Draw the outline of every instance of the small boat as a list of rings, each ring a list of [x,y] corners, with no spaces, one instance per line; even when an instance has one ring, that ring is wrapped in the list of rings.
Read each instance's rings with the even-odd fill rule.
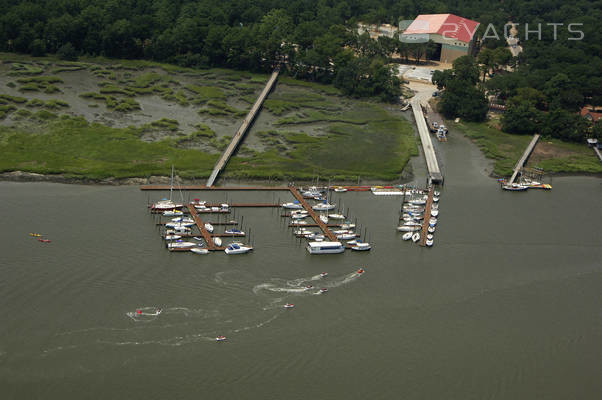
[[[303,219],[309,216],[309,215],[306,211],[304,212],[299,211],[298,213],[291,213],[291,218],[295,220],[298,220]]]
[[[227,231],[226,229],[224,233],[227,234],[243,236],[245,234],[244,232],[237,229],[228,229]]]
[[[166,211],[181,208],[183,207],[183,205],[174,203],[172,200],[166,199],[162,199],[162,200],[155,202],[151,207],[152,210],[161,211]]]
[[[181,239],[182,236],[178,235],[165,235],[164,239],[167,240],[174,240]]]
[[[326,215],[321,214],[319,217],[320,220],[325,224],[329,223],[328,222],[329,217]]]
[[[227,339],[226,336],[217,336],[215,340],[219,342],[224,341],[228,340]]]
[[[514,191],[524,191],[528,189],[530,187],[516,183],[512,183],[514,184],[502,184],[502,188],[503,190]]]
[[[437,218],[433,217],[431,217],[429,221],[429,225],[434,226],[437,224]]]
[[[193,248],[189,250],[196,254],[202,255],[210,253],[209,252],[209,250],[205,248]]]
[[[195,225],[194,223],[186,222],[170,222],[165,224],[165,226],[169,228],[175,228],[173,229],[184,228],[189,227]]]
[[[418,222],[414,221],[407,221],[402,225],[407,226],[413,226],[418,227],[422,226],[422,224]]]
[[[175,228],[166,230],[166,234],[179,234],[192,232],[190,227],[177,227],[179,228]]]
[[[411,232],[409,233],[416,231],[420,229],[420,228],[421,227],[412,225],[413,226],[407,225],[397,226],[397,230],[401,232]]]
[[[428,229],[428,233],[432,233],[430,234],[434,233],[436,228],[434,227],[436,226],[429,226]]]
[[[433,210],[431,212],[431,216],[436,217],[437,217],[439,213],[438,209]]]
[[[439,201],[439,197],[435,196],[434,196],[432,200],[433,202],[437,203]]]
[[[320,277],[322,278],[326,278],[328,275],[328,273],[326,272],[322,272],[321,274],[320,272]]]
[[[316,211],[328,211],[333,209],[336,208],[336,205],[330,204],[325,201],[322,203],[320,203],[313,206],[312,209]]]
[[[41,237],[42,235],[43,234],[35,233],[29,233],[29,236],[36,237]]]
[[[188,248],[197,247],[197,243],[191,242],[185,242],[181,240],[177,240],[179,241],[167,243],[167,248],[170,249],[175,249],[182,248],[180,249]]]
[[[431,205],[431,210],[438,210],[438,204],[435,203]]]
[[[331,232],[335,234],[335,235],[340,234],[350,233],[348,229],[341,229],[339,230],[332,230]]]
[[[194,220],[190,218],[186,218],[178,217],[179,218],[175,218],[171,219],[171,222],[177,222],[190,223],[194,223]]]
[[[218,212],[220,211],[220,207],[214,206],[213,206],[209,209],[213,212]]]
[[[326,288],[322,288],[320,289],[319,289],[318,293],[324,293],[328,292],[328,289]]]
[[[222,244],[222,239],[218,237],[214,237],[213,240],[214,244],[217,246],[221,246]]]
[[[204,226],[206,230],[210,233],[213,233],[214,229],[213,225],[209,223],[205,223]]]
[[[356,227],[356,225],[354,224],[350,224],[346,223],[339,226],[343,229],[352,229]]]
[[[418,242],[420,238],[420,233],[416,232],[412,235],[412,241],[414,242]]]
[[[50,243],[51,241],[52,240],[39,238],[37,239],[39,242],[46,243]]]
[[[171,210],[169,210],[162,213],[163,216],[178,216],[183,215],[183,212],[179,210],[175,209]]]
[[[357,270],[357,274],[362,274],[366,271],[362,268],[361,268]]]
[[[426,200],[424,199],[417,199],[413,200],[410,200],[409,203],[415,205],[424,205],[426,204]]]
[[[371,246],[369,243],[363,242],[358,242],[353,246],[351,248],[352,250],[357,251],[367,251],[371,250]]]
[[[336,192],[347,192],[348,190],[347,188],[341,187],[335,187],[334,190]]]
[[[427,239],[426,242],[426,244],[428,247],[432,247],[434,243],[433,239]]]
[[[336,235],[336,238],[340,240],[347,240],[352,239],[356,237],[356,234],[354,233],[344,233],[342,234]]]
[[[295,305],[291,303],[288,303],[283,306],[283,307],[287,309],[291,309],[295,307]]]
[[[432,240],[434,236],[431,234],[427,234],[427,240],[430,239]]]
[[[202,241],[204,239],[201,237],[196,236],[192,238],[196,240],[198,241]]]
[[[304,287],[306,288],[304,289],[308,290],[314,287],[312,286],[314,285],[308,285]]]
[[[347,241],[348,246],[349,245],[353,245],[357,244],[357,240],[354,239],[354,240]]]
[[[434,196],[440,197],[438,196],[440,196],[440,192],[436,190],[434,192]]]
[[[287,209],[301,209],[303,208],[301,204],[297,201],[293,202],[285,203],[281,204],[281,207]]]
[[[228,245],[224,251],[226,254],[231,255],[242,254],[247,253],[254,249],[250,246],[248,246],[241,243],[230,243],[232,244]]]
[[[313,242],[309,242],[306,248],[310,254],[331,254],[344,253],[345,248],[340,242],[318,241]]]
[[[402,235],[402,239],[406,241],[411,239],[413,235],[413,231],[411,232],[407,232]]]
[[[339,220],[344,220],[346,217],[344,215],[340,214],[329,214],[328,217],[332,219]]]

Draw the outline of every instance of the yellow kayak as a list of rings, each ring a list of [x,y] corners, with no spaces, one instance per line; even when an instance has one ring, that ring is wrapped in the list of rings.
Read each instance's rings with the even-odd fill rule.
[[[43,234],[35,233],[29,233],[30,236],[35,237],[41,237],[42,235]]]

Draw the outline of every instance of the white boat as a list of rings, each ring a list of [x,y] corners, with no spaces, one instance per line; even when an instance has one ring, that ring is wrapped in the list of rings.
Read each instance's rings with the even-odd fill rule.
[[[354,233],[344,233],[342,234],[336,235],[336,238],[340,240],[348,240],[352,239],[356,237],[356,234]]]
[[[167,244],[168,249],[184,248],[188,248],[197,247],[197,243],[191,242],[185,242],[180,240],[175,242],[171,242]]]
[[[321,242],[309,242],[306,248],[310,254],[330,254],[343,253],[345,249],[341,242],[331,242],[323,241]]]
[[[187,218],[179,217],[177,218],[175,218],[171,219],[171,222],[177,222],[190,223],[194,223],[194,220],[190,218],[186,217]]]
[[[164,239],[167,240],[174,240],[181,239],[182,236],[178,235],[165,235]]]
[[[411,239],[414,233],[411,231],[409,232],[407,232],[402,235],[402,239],[406,241]]]
[[[191,228],[187,227],[178,227],[180,228],[175,228],[166,230],[166,235],[177,234],[187,233],[191,232]]]
[[[432,200],[433,200],[433,202],[437,203],[439,201],[439,197],[435,196],[434,196]]]
[[[222,245],[222,239],[219,237],[214,237],[213,240],[214,244],[219,247],[220,246]]]
[[[436,228],[435,226],[429,226],[428,229],[428,233],[432,233],[431,234],[435,232]]]
[[[285,304],[283,307],[289,309],[291,309],[295,307],[294,304],[290,303]]]
[[[438,196],[440,196],[440,192],[435,190],[434,192],[434,196],[440,197]]]
[[[352,224],[345,223],[347,224],[342,224],[340,227],[343,229],[352,229],[356,227],[356,225],[351,223]]]
[[[411,226],[418,227],[422,226],[422,224],[418,222],[414,221],[407,221],[402,225],[407,226]]]
[[[348,229],[341,229],[339,230],[332,230],[331,232],[335,234],[335,235],[340,234],[350,233]]]
[[[319,294],[328,292],[328,289],[326,288],[321,288],[317,293]]]
[[[418,226],[403,225],[397,227],[397,230],[401,232],[414,232],[420,229],[420,227]]]
[[[319,217],[320,220],[325,224],[327,224],[329,219],[330,218],[326,215],[321,214]]]
[[[439,212],[437,209],[435,209],[431,211],[431,216],[436,217],[438,216]]]
[[[347,188],[341,187],[335,187],[334,190],[336,192],[347,192],[348,190]]]
[[[438,205],[437,203],[433,203],[431,206],[431,210],[436,210],[438,209]]]
[[[328,211],[336,208],[336,205],[330,204],[325,201],[324,203],[320,203],[313,206],[312,209],[316,211]]]
[[[300,220],[296,220],[292,222],[291,221],[291,226],[301,226],[309,224],[307,222],[307,221]]]
[[[349,245],[353,245],[357,244],[357,240],[355,239],[351,240],[350,240],[345,243]]]
[[[305,236],[313,234],[314,233],[310,230],[306,228],[301,228],[303,229],[300,229],[293,231],[294,234],[298,236]]]
[[[433,239],[434,236],[431,234],[427,234],[427,241],[429,239]]]
[[[429,247],[433,246],[434,241],[432,240],[434,239],[427,239],[426,241],[426,245]]]
[[[174,168],[172,165],[172,169],[170,185],[170,195],[169,199],[165,198],[158,201],[151,205],[151,209],[159,211],[167,211],[182,208],[184,204],[177,204],[171,200],[173,191],[174,173]]]
[[[210,253],[209,252],[209,250],[204,248],[193,248],[189,250],[196,254],[202,255]]]
[[[212,225],[209,223],[205,223],[204,226],[206,230],[210,233],[213,233],[214,229],[213,225]]]
[[[179,210],[175,209],[174,209],[172,210],[171,210],[163,212],[162,216],[179,216],[183,215],[183,212]]]
[[[322,272],[321,274],[320,272],[320,277],[322,278],[326,278],[328,275],[328,273],[326,272]]]
[[[221,341],[225,341],[227,340],[226,336],[218,336],[217,338],[216,336],[216,341],[220,342]]]
[[[357,251],[367,251],[371,250],[371,246],[369,243],[363,242],[358,242],[353,246],[351,248],[352,250]]]
[[[252,247],[241,243],[231,243],[225,248],[224,252],[229,255],[242,254],[247,253],[253,249]]]
[[[176,229],[189,227],[195,225],[194,223],[186,222],[170,222],[165,224],[166,227]]]
[[[412,235],[412,241],[414,242],[418,242],[420,239],[420,233],[416,232]]]
[[[426,204],[426,200],[424,199],[413,199],[415,200],[410,200],[409,203],[415,205],[424,205]]]
[[[213,206],[209,209],[213,212],[218,212],[220,211],[220,207],[214,206]]]
[[[339,220],[344,220],[346,217],[344,215],[340,214],[329,214],[328,217],[332,219]]]
[[[429,221],[429,225],[435,226],[437,223],[437,218],[431,217]]]
[[[311,234],[305,236],[305,237],[311,240],[316,241],[324,241],[325,237],[323,234],[317,233],[313,233]]]
[[[246,234],[244,232],[237,229],[229,229],[224,231],[225,234],[238,235],[242,236]]]
[[[295,209],[295,210],[303,208],[301,204],[297,201],[293,202],[285,203],[281,204],[281,207],[287,209]]]

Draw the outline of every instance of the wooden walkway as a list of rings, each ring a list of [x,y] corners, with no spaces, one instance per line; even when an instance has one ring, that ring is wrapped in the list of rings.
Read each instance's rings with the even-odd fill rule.
[[[421,232],[420,243],[419,243],[422,247],[426,246],[426,242],[428,231],[429,223],[431,216],[431,209],[433,201],[434,190],[432,185],[429,190],[426,205],[425,204],[424,218]]]
[[[291,189],[289,187],[277,186],[257,186],[253,187],[239,186],[230,186],[218,187],[214,186],[194,185],[183,185],[178,187],[179,190],[186,190],[203,191],[207,190],[216,191],[288,191]],[[143,191],[164,190],[170,190],[170,185],[141,185],[139,189]]]
[[[593,148],[600,161],[602,162],[602,155],[599,149],[595,146]]]
[[[194,206],[189,204],[187,206],[189,211],[197,226],[207,245],[207,249],[211,251],[217,250],[214,242],[210,233],[206,229],[203,222],[200,218]]]
[[[535,134],[521,157],[516,164],[512,175],[508,183],[511,185],[516,179],[520,171],[523,167],[528,158],[532,152],[540,137],[540,134]]]
[[[290,187],[289,189],[291,193],[299,202],[308,213],[310,216],[322,230],[325,236],[327,236],[329,240],[335,242],[339,240],[336,237],[330,230],[327,225],[322,222],[319,217],[309,204],[306,201],[300,193],[295,187]]]
[[[206,186],[213,186],[214,183],[219,173],[225,166],[237,147],[255,118],[261,107],[265,99],[273,87],[273,86],[276,81],[279,74],[279,68],[277,67],[273,72],[265,87],[264,88],[236,133],[233,137],[231,142],[217,162],[207,182]]]
[[[421,105],[418,99],[413,99],[411,102],[412,108],[422,145],[424,155],[425,157],[430,183],[443,183],[443,176],[440,170],[435,152],[432,143],[428,127],[425,120]]]

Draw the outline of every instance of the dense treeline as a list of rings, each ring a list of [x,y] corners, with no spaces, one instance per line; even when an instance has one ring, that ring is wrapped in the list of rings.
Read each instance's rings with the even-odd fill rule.
[[[431,49],[428,44],[411,48],[387,40],[373,41],[355,32],[356,21],[397,24],[399,20],[410,19],[421,13],[453,13],[480,21],[478,35],[485,38],[482,44],[493,50],[504,45],[504,23],[516,21],[524,50],[517,61],[519,66],[514,73],[499,74],[486,82],[486,88],[516,109],[509,112],[526,109],[531,113],[519,113],[533,124],[506,123],[506,129],[516,132],[515,126],[542,130],[542,118],[532,109],[565,117],[586,103],[602,104],[602,33],[598,25],[602,17],[602,1],[577,0],[568,4],[561,0],[394,0],[226,0],[218,2],[211,0],[0,0],[0,50],[38,54],[59,52],[67,59],[83,54],[123,58],[146,58],[189,66],[220,66],[251,70],[269,70],[276,61],[286,60],[288,70],[297,77],[335,84],[348,94],[359,96],[379,96],[384,99],[395,99],[399,93],[399,82],[387,66],[387,56],[394,51],[419,59],[427,56]],[[524,27],[528,22],[531,33],[541,24],[541,41],[534,32],[527,41]],[[519,88],[535,89],[528,98],[539,98],[537,104],[529,103]],[[571,30],[583,32],[583,40],[567,40],[581,35],[569,30],[569,23],[580,24]],[[562,24],[554,27],[546,23]]]

